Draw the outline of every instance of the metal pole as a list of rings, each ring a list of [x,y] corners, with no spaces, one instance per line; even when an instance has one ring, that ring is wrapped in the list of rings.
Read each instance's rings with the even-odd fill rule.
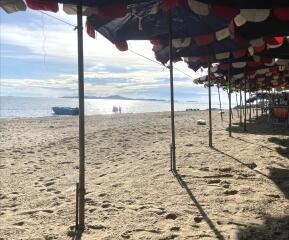
[[[217,84],[218,94],[219,99],[219,103],[220,111],[221,119],[223,122],[223,113],[222,108],[220,95],[219,84]]]
[[[244,90],[244,105],[245,109],[244,116],[244,132],[247,131],[247,124],[246,126],[247,120],[247,104],[246,100],[247,100],[246,96],[247,92],[246,88],[247,86],[247,80],[245,77]]]
[[[258,92],[256,92],[256,119],[258,119]]]
[[[251,118],[252,116],[251,115],[252,107],[251,96],[252,98],[251,93],[251,83],[249,79],[249,96],[250,100],[249,105],[249,121],[250,123],[252,119]]]
[[[232,119],[232,114],[231,99],[231,79],[230,72],[231,64],[229,64],[228,75],[228,79],[229,95],[228,93],[229,99],[229,136],[232,137],[232,132],[231,128],[232,124],[231,125]]]
[[[79,209],[79,183],[76,183],[76,215],[75,224],[75,228],[78,229],[79,227],[79,211],[78,213]]]
[[[213,147],[212,140],[212,122],[211,105],[211,64],[209,59],[208,64],[208,82],[209,86],[208,86],[209,102],[209,147]]]
[[[170,10],[169,13],[169,56],[170,60],[169,64],[170,72],[170,90],[171,110],[171,130],[172,134],[171,138],[171,169],[172,171],[176,171],[176,165],[175,138],[175,131],[174,112],[174,92],[173,73],[173,65],[172,46],[172,14]]]
[[[263,112],[264,100],[264,95],[263,97],[264,93],[263,95],[263,89],[261,90],[262,100],[261,110],[261,114],[262,118],[264,114]]]
[[[240,111],[240,125],[242,125],[242,94],[241,81],[240,82],[240,91],[239,96],[240,100],[239,98],[240,102],[240,109],[239,107]]]
[[[79,231],[83,231],[85,227],[85,129],[84,124],[85,126],[84,107],[84,74],[83,51],[83,33],[82,10],[82,0],[78,0],[77,11],[77,22],[78,44],[78,78],[79,100]]]
[[[234,82],[235,90],[236,103],[237,109],[236,107],[237,111],[237,115],[239,118],[239,111],[238,104],[239,106],[238,102],[238,98],[237,94],[238,96],[237,91],[236,81]]]

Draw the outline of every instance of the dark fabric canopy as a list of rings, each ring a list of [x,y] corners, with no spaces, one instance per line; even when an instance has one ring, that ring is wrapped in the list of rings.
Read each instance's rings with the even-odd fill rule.
[[[289,29],[288,20],[286,21],[281,21],[281,20],[277,18],[271,13],[269,17],[265,20],[260,22],[247,22],[243,25],[236,28],[236,32],[242,37],[247,40],[249,40],[266,36],[285,36],[289,35]],[[289,8],[288,10],[288,15],[289,13]]]
[[[285,0],[197,0],[197,1],[209,4],[224,5],[233,7],[238,8],[246,8],[261,9],[279,7],[289,7],[289,1]]]
[[[285,59],[289,59],[289,42],[287,41],[285,41],[280,47],[276,48],[272,48],[266,51],[258,53],[259,56],[270,57]]]
[[[121,42],[128,40],[140,40],[163,39],[167,39],[169,30],[168,23],[168,12],[160,9],[152,14],[154,10],[156,1],[138,4],[132,6],[124,17],[111,20],[111,21],[99,16],[93,15],[88,17],[88,21],[95,29],[97,31],[103,35],[109,40],[114,43]],[[187,5],[175,7],[172,11],[173,38],[183,38],[204,35],[215,32],[228,26],[229,20],[220,18],[211,13],[206,16],[201,16],[194,13]]]

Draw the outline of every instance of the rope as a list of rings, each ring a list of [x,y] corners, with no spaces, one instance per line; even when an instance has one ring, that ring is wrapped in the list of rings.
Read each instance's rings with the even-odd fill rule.
[[[42,13],[41,17],[42,27],[42,34],[43,40],[42,44],[43,56],[43,61],[45,67],[46,65],[46,59],[47,53],[45,48],[46,46],[46,42],[45,27],[44,16]]]
[[[44,14],[50,17],[51,18],[52,18],[61,22],[68,25],[73,27],[75,30],[77,27],[77,26],[70,23],[57,17],[51,15],[43,11],[38,11],[41,12],[43,14]]]
[[[129,51],[135,54],[136,55],[137,55],[152,62],[157,64],[163,67],[165,66],[159,62],[156,61],[141,54],[129,49],[128,51]],[[185,75],[193,80],[195,79],[193,78],[189,75],[183,71],[178,68],[174,67],[174,69]],[[195,72],[198,74],[200,73]],[[167,66],[166,68],[168,68]]]

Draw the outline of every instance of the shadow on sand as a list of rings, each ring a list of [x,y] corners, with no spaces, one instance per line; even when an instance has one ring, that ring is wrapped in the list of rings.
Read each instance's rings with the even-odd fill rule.
[[[237,237],[238,240],[288,240],[289,238],[289,217],[279,218],[273,218],[269,216],[265,217],[265,221],[263,225],[259,226],[249,226],[246,228],[238,232]]]
[[[226,156],[238,163],[254,172],[267,178],[268,179],[270,179],[270,177],[263,173],[258,170],[255,169],[256,167],[257,166],[251,163],[248,164],[243,162],[239,159],[237,159],[237,158],[226,153],[214,147],[212,149],[216,151],[221,154]]]
[[[204,210],[201,205],[197,200],[190,189],[189,188],[187,184],[183,179],[181,175],[176,171],[173,173],[176,178],[181,186],[181,187],[185,189],[190,198],[198,209],[203,218],[214,233],[216,237],[216,239],[221,240],[225,240],[225,238],[224,237],[216,227],[212,221],[208,216]]]
[[[74,227],[76,226],[71,226],[73,227],[70,227],[67,233],[68,237],[69,237],[73,240],[81,240],[83,232],[82,230],[78,230],[78,229]]]
[[[268,117],[266,116],[262,116],[264,117],[254,118],[249,122],[248,120],[246,124],[247,128],[246,134],[250,134],[267,135],[285,135],[285,136],[289,134],[289,129],[282,125],[274,125],[268,121]],[[238,123],[234,122],[236,123],[233,123],[231,129],[232,133],[244,133],[244,128],[243,124]],[[228,131],[228,128],[226,128],[226,131]]]
[[[267,140],[278,145],[280,146],[278,147],[276,147],[276,151],[282,156],[288,158],[289,158],[289,138],[283,139],[282,139],[275,137],[271,137]]]
[[[281,218],[275,218],[268,216],[264,213],[264,222],[261,226],[259,225],[254,226],[254,225],[246,227],[245,229],[241,229],[237,234],[237,239],[240,240],[289,240],[289,216]],[[251,166],[234,157],[215,148],[213,149],[218,152],[241,164],[242,165],[274,182],[276,185],[283,193],[286,198],[289,199],[289,169],[281,168],[269,168],[270,174],[268,176],[259,171],[255,169]],[[278,201],[280,197],[279,195],[272,195],[272,199],[273,198]],[[279,214],[282,215],[282,213]]]

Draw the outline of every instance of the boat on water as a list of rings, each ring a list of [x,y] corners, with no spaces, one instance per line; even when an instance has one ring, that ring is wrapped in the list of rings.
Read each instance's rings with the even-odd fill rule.
[[[52,109],[55,115],[79,115],[79,108],[63,107],[52,107]]]

